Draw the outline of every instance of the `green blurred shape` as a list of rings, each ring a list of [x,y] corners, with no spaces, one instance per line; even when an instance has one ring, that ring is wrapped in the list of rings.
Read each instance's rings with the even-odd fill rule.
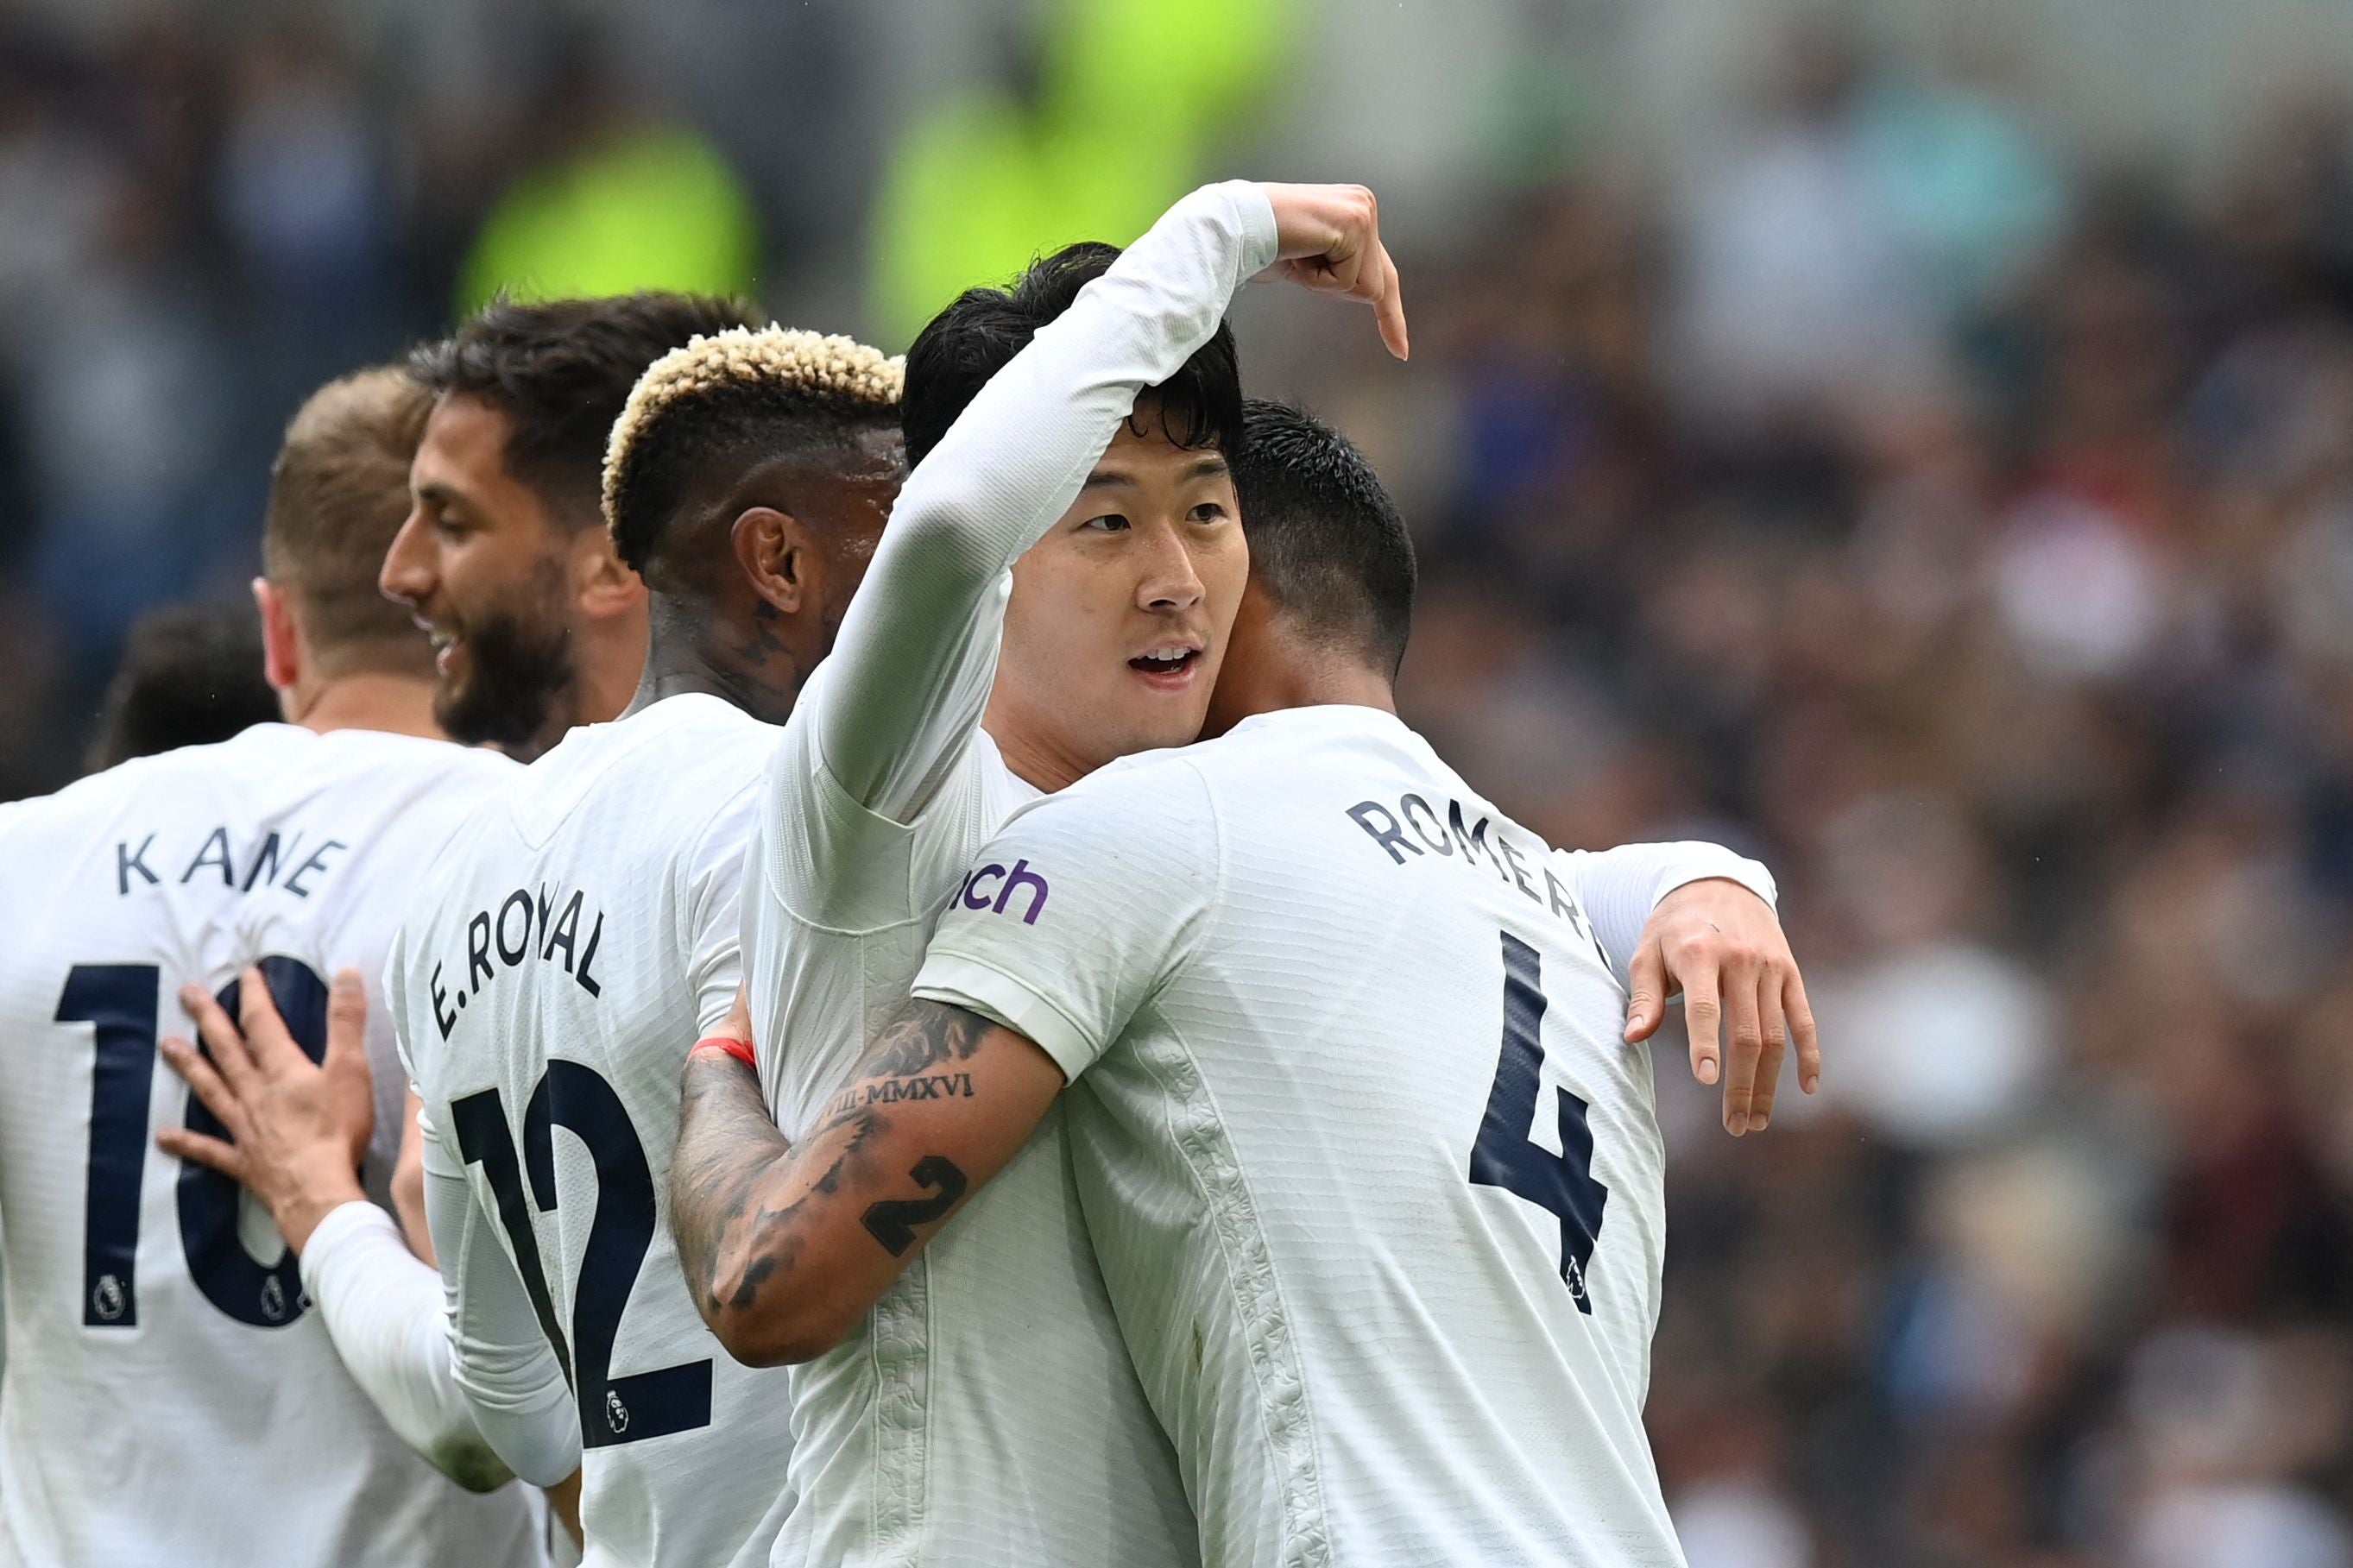
[[[945,302],[969,286],[1004,282],[1037,255],[1080,238],[1131,242],[1178,195],[1201,178],[1217,141],[1259,102],[1290,50],[1300,10],[1296,0],[1060,0],[1046,16],[1040,90],[1033,105],[1000,89],[978,88],[912,118],[892,151],[874,208],[870,301],[881,333],[903,343]]]
[[[540,300],[627,293],[645,288],[750,295],[757,279],[760,243],[755,206],[744,185],[716,148],[689,128],[662,125],[620,132],[525,176],[491,209],[461,269],[457,304],[462,317],[502,289],[515,298]]]

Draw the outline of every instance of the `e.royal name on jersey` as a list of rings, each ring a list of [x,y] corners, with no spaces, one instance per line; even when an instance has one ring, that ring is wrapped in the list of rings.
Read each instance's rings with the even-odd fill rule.
[[[441,1039],[448,1040],[470,996],[480,994],[502,973],[532,961],[553,963],[560,961],[566,973],[593,999],[601,996],[602,985],[592,972],[603,934],[604,913],[600,905],[589,903],[583,889],[565,890],[543,884],[536,891],[518,888],[501,900],[495,909],[479,909],[468,919],[463,984],[452,992],[443,979],[451,960],[436,963],[428,979],[436,1024]]]

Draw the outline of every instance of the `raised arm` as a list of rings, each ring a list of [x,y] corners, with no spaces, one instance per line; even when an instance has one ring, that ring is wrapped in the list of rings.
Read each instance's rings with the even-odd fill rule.
[[[1009,567],[1063,513],[1141,391],[1171,377],[1211,338],[1240,284],[1277,259],[1276,219],[1264,188],[1241,181],[1207,186],[1182,199],[988,383],[908,479],[865,580],[846,615],[824,679],[813,689],[817,747],[831,777],[865,808],[902,822],[918,814],[981,719],[997,658]]]
[[[1265,184],[1237,181],[1203,187],[1180,201],[989,381],[910,477],[820,679],[809,692],[821,764],[861,807],[902,823],[919,813],[980,721],[997,659],[1010,567],[1066,510],[1142,391],[1168,380],[1211,338],[1240,283],[1269,268],[1299,285],[1370,304],[1391,351],[1404,357],[1407,331],[1396,270],[1379,239],[1375,198],[1360,186]]]

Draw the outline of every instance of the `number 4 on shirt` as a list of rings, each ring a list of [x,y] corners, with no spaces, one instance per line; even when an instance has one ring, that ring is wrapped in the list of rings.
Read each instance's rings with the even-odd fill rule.
[[[1556,1155],[1533,1140],[1542,1083],[1541,1023],[1548,1003],[1541,989],[1540,958],[1535,949],[1505,931],[1501,938],[1504,973],[1503,1039],[1496,1074],[1469,1165],[1469,1181],[1503,1188],[1556,1215],[1562,1229],[1560,1273],[1580,1311],[1592,1313],[1585,1274],[1597,1242],[1609,1190],[1592,1176],[1593,1140],[1588,1119],[1588,1102],[1557,1087],[1560,1153]]]

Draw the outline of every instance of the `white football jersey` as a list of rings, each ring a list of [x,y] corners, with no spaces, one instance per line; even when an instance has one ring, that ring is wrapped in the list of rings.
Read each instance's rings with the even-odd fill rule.
[[[980,725],[995,673],[1014,561],[1060,519],[1144,387],[1163,384],[1213,335],[1234,289],[1276,258],[1274,214],[1262,190],[1240,184],[1208,187],[1179,203],[988,383],[909,478],[830,656],[804,689],[772,762],[744,917],[744,946],[762,1086],[786,1134],[806,1132],[906,999],[931,931],[975,851],[1034,789],[1012,773]],[[1198,1535],[1166,1437],[1151,1417],[1084,1232],[1058,1111],[834,1350],[794,1369],[796,1505],[772,1561],[794,1568],[865,1565],[1182,1568],[1198,1561]]]
[[[794,1369],[797,1508],[772,1559],[777,1565],[893,1564],[1181,1565],[1196,1562],[1195,1530],[1166,1443],[1147,1409],[1084,1233],[1056,1112],[836,1349]],[[858,807],[806,747],[806,730],[790,725],[774,764],[759,835],[771,892],[745,902],[745,941],[759,1062],[779,1126],[795,1137],[816,1121],[869,1045],[904,1005],[934,924],[975,849],[1035,790],[1008,770],[987,733],[977,731],[926,810],[904,826]],[[801,712],[822,694],[804,691]]]
[[[245,963],[260,963],[278,1005],[307,1050],[323,1052],[327,982],[346,965],[375,980],[405,902],[465,809],[518,770],[499,755],[392,733],[264,724],[225,742],[132,761],[47,797],[0,809],[0,1245],[5,1247],[7,1355],[0,1407],[0,1563],[37,1565],[310,1564],[533,1563],[542,1556],[536,1499],[518,1485],[484,1497],[465,1493],[406,1448],[346,1373],[267,1213],[227,1178],[164,1155],[154,1138],[166,1124],[220,1130],[155,1050],[160,1034],[195,1035],[177,993],[191,983],[227,995]],[[364,1181],[381,1201],[401,1132],[404,1083],[378,995],[371,994],[369,1044],[378,1110]]]
[[[730,1011],[739,983],[739,884],[764,769],[779,732],[714,696],[673,696],[617,722],[577,729],[464,822],[396,942],[385,982],[428,1126],[427,1181],[467,1184],[473,1205],[462,1237],[445,1237],[438,1201],[433,1214],[461,1341],[501,1346],[550,1344],[570,1377],[582,1449],[582,1520],[589,1563],[718,1563],[764,1560],[786,1507],[790,1427],[788,1376],[736,1363],[707,1330],[688,1291],[670,1227],[668,1194],[690,1021],[709,1032]],[[485,1268],[523,1289],[478,1290]]]
[[[1218,741],[1117,764],[1024,811],[983,853],[941,923],[915,994],[976,1009],[1036,1039],[1069,1075],[1068,1138],[1090,1228],[1138,1372],[1178,1451],[1210,1563],[1293,1564],[1565,1563],[1606,1568],[1681,1565],[1641,1421],[1664,1243],[1663,1156],[1647,1049],[1622,1043],[1625,994],[1546,847],[1485,802],[1392,714],[1335,705],[1257,716]]]

